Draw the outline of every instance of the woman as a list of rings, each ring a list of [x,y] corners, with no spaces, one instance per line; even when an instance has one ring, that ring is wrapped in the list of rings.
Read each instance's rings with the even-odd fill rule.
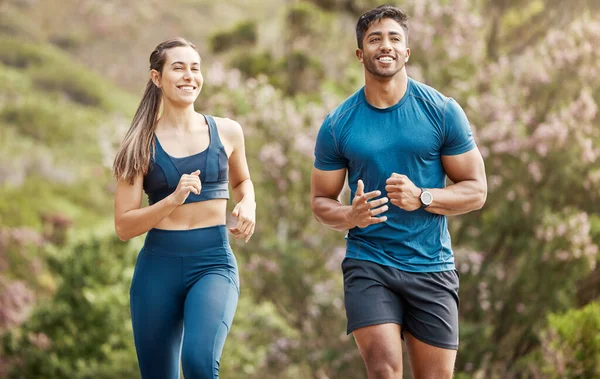
[[[118,182],[115,195],[115,228],[119,238],[124,241],[147,232],[145,242],[137,260],[130,291],[130,303],[135,344],[142,378],[179,379],[180,356],[185,378],[218,378],[219,359],[236,309],[239,293],[239,281],[236,261],[229,245],[225,225],[229,181],[236,204],[232,214],[237,220],[237,225],[229,229],[236,239],[243,238],[247,242],[255,231],[255,198],[245,155],[243,132],[239,124],[229,119],[212,117],[194,112],[194,103],[202,88],[203,77],[200,71],[201,60],[195,45],[178,38],[160,43],[150,56],[150,77],[143,97],[114,162],[114,172]],[[149,207],[141,207],[143,189],[148,196]]]

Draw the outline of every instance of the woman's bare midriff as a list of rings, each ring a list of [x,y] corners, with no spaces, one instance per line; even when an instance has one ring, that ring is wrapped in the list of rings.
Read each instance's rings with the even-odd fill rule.
[[[215,199],[210,200],[186,204],[177,207],[174,211],[155,226],[156,229],[177,230],[185,230],[218,225],[224,225],[226,222],[226,215],[227,199]]]

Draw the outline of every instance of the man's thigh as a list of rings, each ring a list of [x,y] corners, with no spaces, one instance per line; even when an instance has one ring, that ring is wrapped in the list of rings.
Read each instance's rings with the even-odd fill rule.
[[[458,315],[459,299],[458,295],[459,285],[458,273],[454,270],[440,272],[424,273],[414,273],[402,272],[402,281],[397,291],[401,293],[405,308],[402,325],[403,332],[408,332],[423,343],[443,349],[457,350],[459,335]]]
[[[405,340],[415,378],[451,378],[458,346],[458,273],[454,270],[432,273],[412,273],[366,261],[346,258],[343,263],[345,302],[348,321],[348,333],[353,333],[364,359],[374,355],[387,356],[401,356],[401,342],[398,334],[388,332],[394,323],[401,329]],[[389,363],[398,363],[392,358]],[[378,349],[380,354],[374,354]]]
[[[400,325],[393,323],[384,323],[362,327],[352,331],[360,353],[365,363],[370,378],[387,377],[401,377],[403,368],[402,355],[402,343],[401,338]]]
[[[393,274],[395,269],[387,267],[368,261],[347,258],[341,263],[344,276],[344,295],[347,320],[347,334],[351,333],[355,330],[363,327],[388,323],[402,325],[404,309],[403,299],[391,289],[390,284],[394,282]]]
[[[403,319],[403,334],[414,378],[419,379],[448,379],[452,378],[458,346],[458,310],[459,304],[458,291],[459,287],[458,274],[455,270],[441,272],[427,273],[403,273],[403,283],[402,296],[406,305],[406,312]]]
[[[408,332],[404,331],[403,334],[410,362],[410,366],[414,379],[452,379],[454,368],[457,352],[457,350],[440,348],[425,343],[416,338]]]

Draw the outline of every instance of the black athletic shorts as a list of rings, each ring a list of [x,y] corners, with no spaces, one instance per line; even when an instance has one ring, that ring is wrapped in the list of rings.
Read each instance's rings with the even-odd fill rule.
[[[385,323],[395,323],[400,325],[403,331],[407,331],[416,338],[429,345],[447,349],[458,350],[458,338],[459,276],[456,270],[422,273],[405,271],[364,260],[345,258],[342,264],[344,279],[345,307],[348,321],[347,332],[349,334],[356,329],[367,326]]]

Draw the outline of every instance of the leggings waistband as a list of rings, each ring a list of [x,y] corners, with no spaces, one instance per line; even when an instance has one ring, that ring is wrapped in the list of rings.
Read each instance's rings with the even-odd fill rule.
[[[176,230],[152,229],[147,233],[144,244],[144,249],[153,252],[158,252],[162,254],[176,255],[197,253],[203,250],[229,248],[229,243],[226,225],[217,225],[207,227],[185,230]]]

